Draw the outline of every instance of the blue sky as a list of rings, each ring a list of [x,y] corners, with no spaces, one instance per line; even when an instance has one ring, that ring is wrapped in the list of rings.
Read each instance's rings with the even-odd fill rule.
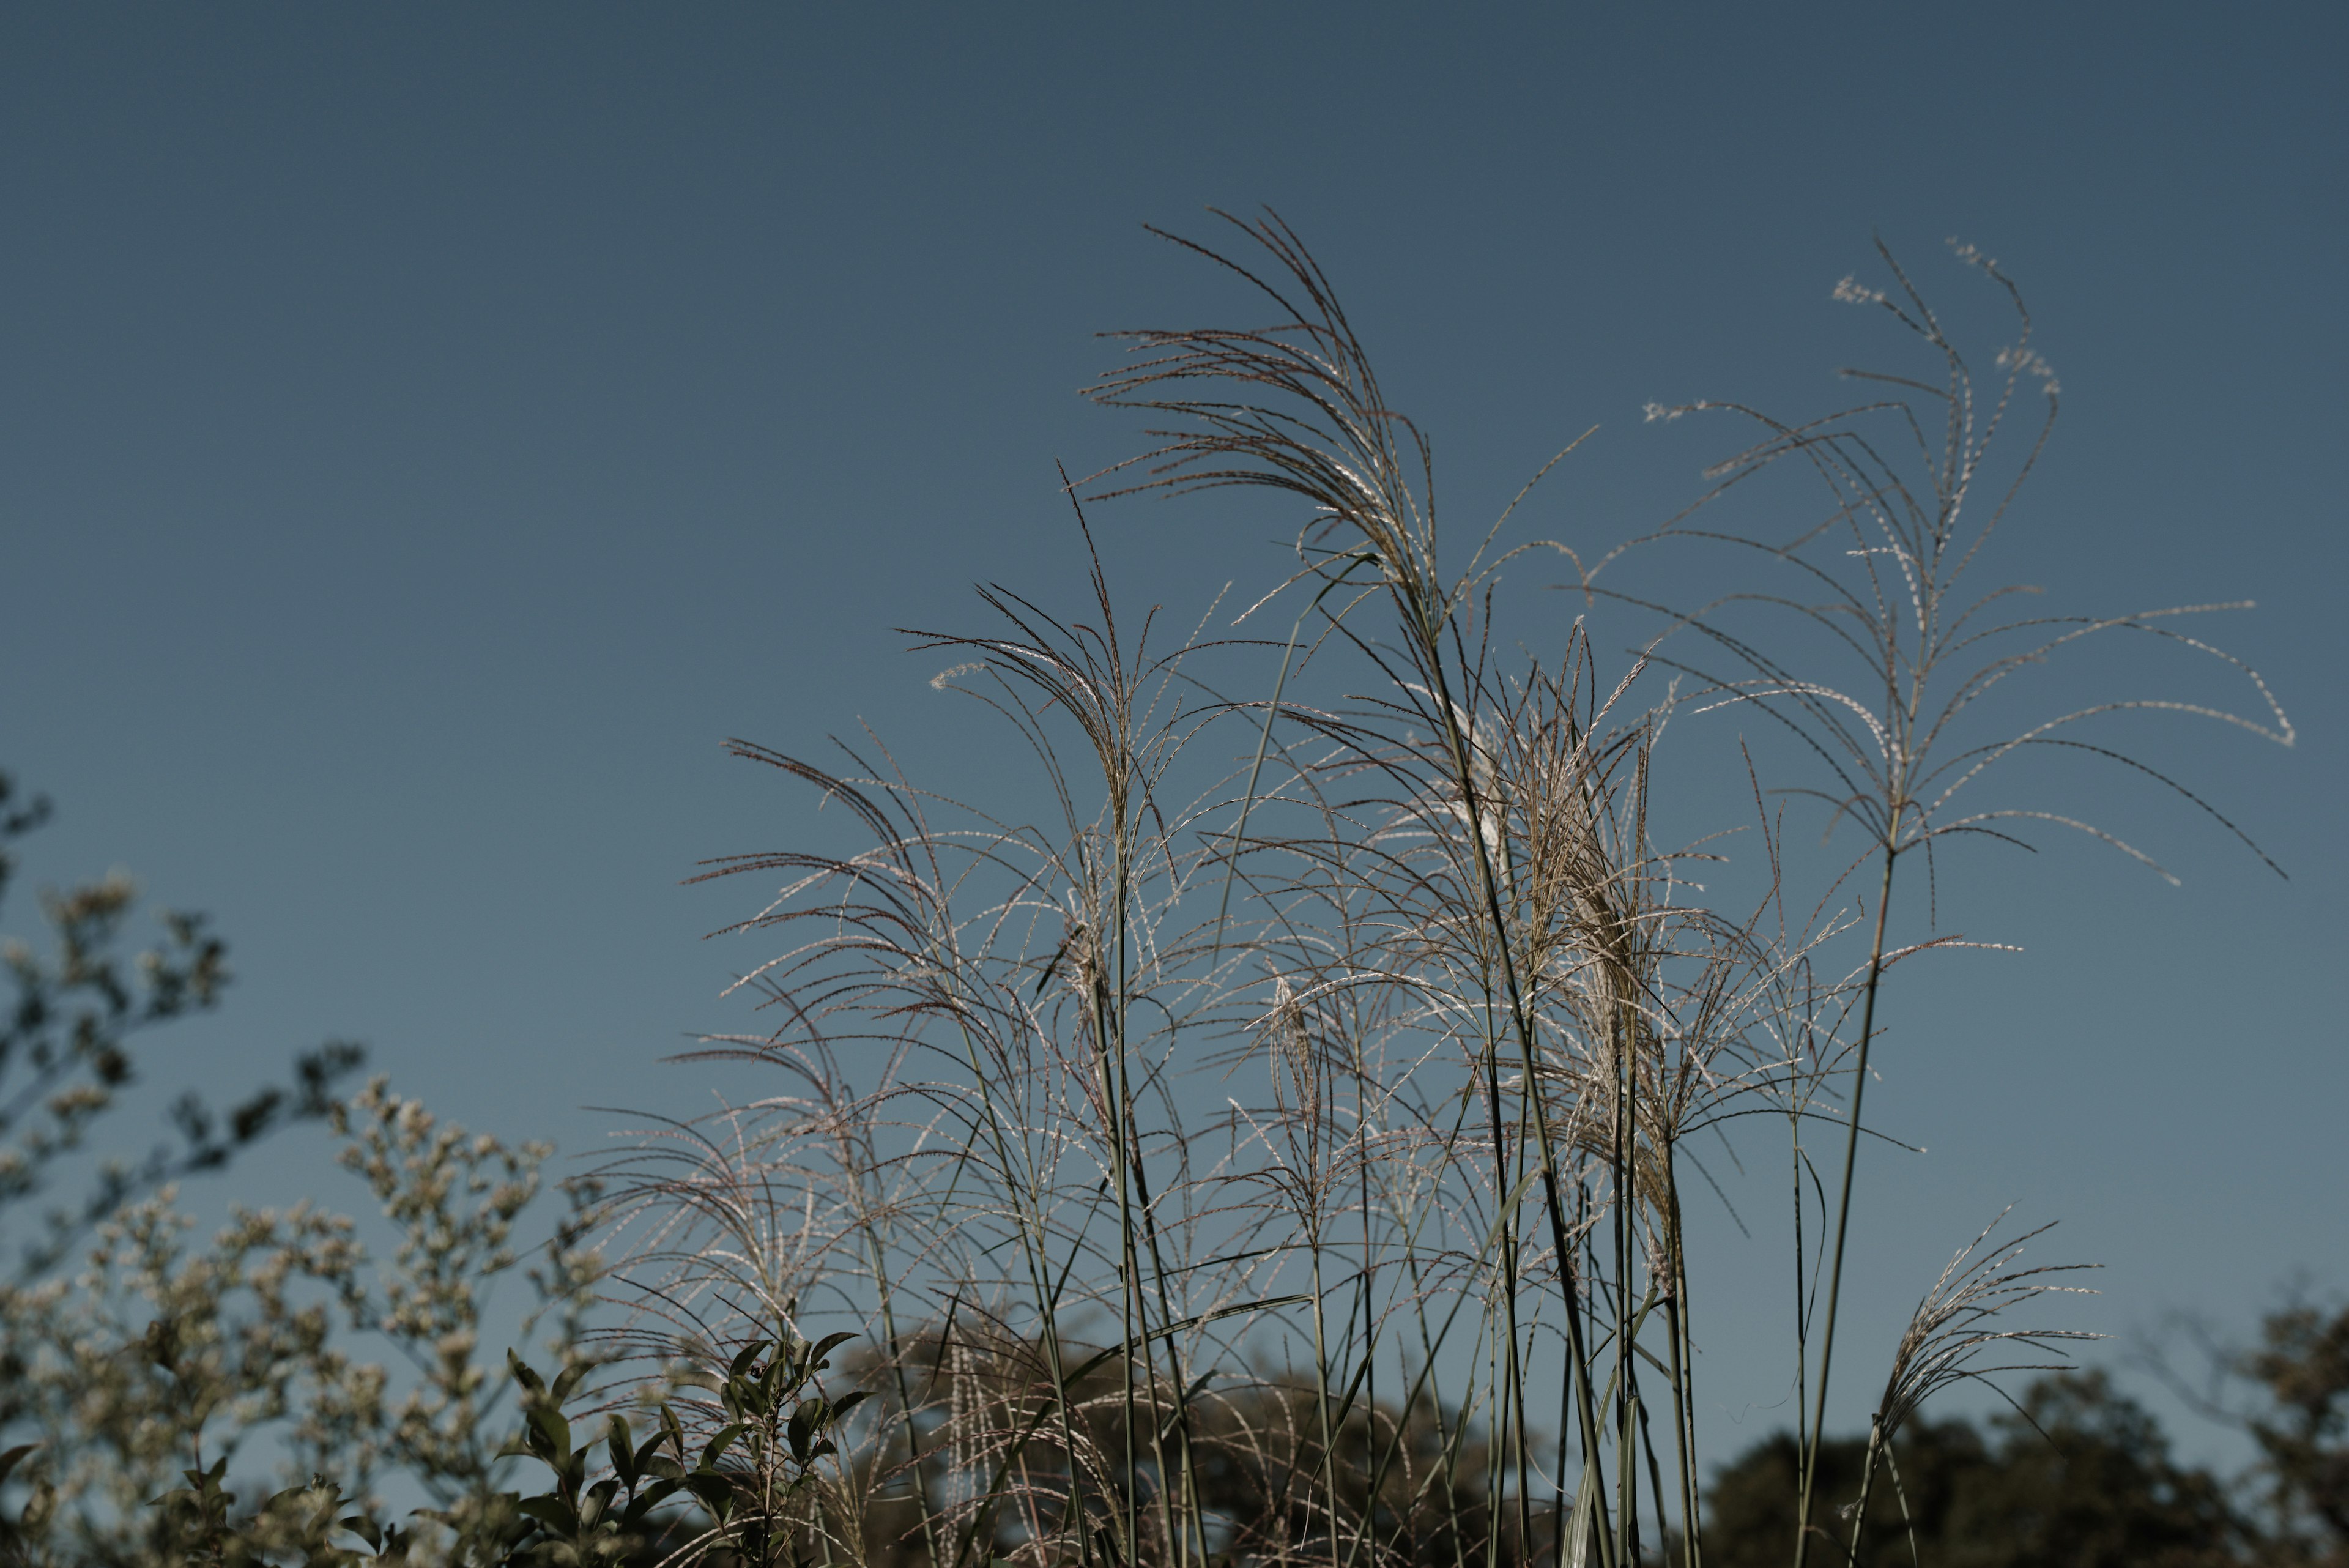
[[[1640,424],[1644,401],[1713,395],[1820,410],[1859,339],[1827,292],[1883,235],[1939,290],[1963,289],[1943,237],[1983,244],[2025,285],[2066,404],[2011,568],[2089,608],[2254,597],[2225,639],[2272,679],[2302,736],[2291,753],[2178,730],[2147,743],[2261,838],[2292,873],[2282,883],[2189,815],[2134,796],[2116,807],[2187,878],[2181,892],[2081,847],[1984,865],[1958,898],[2023,956],[1915,981],[1920,1048],[1886,1064],[1885,1114],[1931,1155],[1886,1167],[1861,1207],[1889,1236],[1858,1301],[1890,1323],[1964,1234],[2011,1198],[2064,1220],[2071,1250],[2108,1262],[2096,1324],[2122,1334],[2185,1309],[2240,1327],[2293,1271],[2349,1286],[2341,971],[2342,448],[2349,175],[2337,7],[1990,6],[1027,8],[14,8],[0,19],[0,763],[60,804],[27,868],[51,883],[124,864],[158,900],[213,911],[243,976],[223,1015],[178,1030],[154,1085],[239,1085],[326,1034],[361,1037],[397,1082],[481,1126],[592,1147],[614,1104],[690,1113],[707,1088],[659,1057],[696,1032],[744,1025],[719,991],[745,952],[701,938],[743,908],[740,890],[679,886],[700,857],[821,837],[803,800],[719,750],[730,734],[796,749],[868,722],[955,787],[1009,787],[895,628],[976,626],[980,578],[1064,603],[1082,589],[1052,462],[1083,472],[1134,450],[1134,425],[1073,395],[1111,357],[1096,330],[1230,317],[1237,296],[1140,225],[1207,232],[1206,206],[1278,208],[1330,267],[1397,401],[1433,433],[1453,514],[1486,516],[1565,439],[1599,431],[1543,493],[1529,531],[1603,543],[1684,504],[1712,448]],[[1250,597],[1281,568],[1262,512],[1119,508],[1095,519],[1120,591],[1187,625],[1227,580]],[[305,1189],[316,1150],[296,1137],[228,1180],[260,1199]],[[1777,1254],[1723,1247],[1732,1293],[1784,1290]],[[1775,1420],[1753,1395],[1718,1416],[1728,1441]]]

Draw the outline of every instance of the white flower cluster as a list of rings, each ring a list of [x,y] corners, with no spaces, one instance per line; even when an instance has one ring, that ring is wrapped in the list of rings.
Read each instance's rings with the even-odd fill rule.
[[[930,679],[929,685],[935,690],[944,691],[961,675],[986,670],[989,667],[983,661],[969,661],[955,665],[940,671]]]
[[[2022,346],[2016,346],[2000,350],[1996,362],[1999,368],[2019,376],[2027,375],[2036,378],[2042,382],[2042,391],[2052,399],[2060,395],[2060,383],[2051,365],[2037,352]]]

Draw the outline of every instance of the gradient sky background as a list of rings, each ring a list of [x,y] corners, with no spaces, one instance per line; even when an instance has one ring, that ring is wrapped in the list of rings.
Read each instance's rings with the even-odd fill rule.
[[[327,1034],[361,1037],[397,1082],[475,1125],[591,1149],[619,1104],[689,1114],[708,1091],[660,1054],[747,1016],[717,994],[749,950],[700,940],[756,891],[679,886],[699,857],[821,838],[804,796],[719,751],[729,734],[802,749],[868,721],[952,785],[984,792],[999,776],[895,626],[975,627],[977,578],[1067,604],[1082,587],[1051,463],[1084,472],[1134,450],[1134,424],[1072,395],[1110,359],[1097,329],[1251,316],[1232,289],[1139,227],[1208,232],[1205,205],[1278,207],[1330,267],[1396,400],[1433,433],[1454,515],[1486,516],[1566,438],[1601,429],[1543,493],[1526,531],[1603,543],[1674,510],[1718,445],[1641,427],[1644,400],[1713,395],[1823,410],[1857,338],[1828,292],[1883,234],[1941,294],[1964,289],[1942,237],[1979,241],[2026,286],[2066,409],[2008,566],[2088,609],[2251,597],[2222,639],[2272,678],[2302,737],[2293,753],[2173,725],[2147,743],[2286,863],[2284,884],[2206,826],[2135,794],[2120,811],[2187,878],[2180,891],[2085,847],[1975,867],[1961,899],[2023,956],[1914,981],[1917,1050],[1891,1052],[1876,1109],[1931,1155],[1877,1163],[1857,1220],[1883,1241],[1855,1268],[1852,1420],[1917,1290],[1983,1218],[2016,1197],[2106,1268],[2086,1321],[2128,1337],[2182,1310],[2241,1332],[2292,1274],[2349,1286],[2344,1110],[2343,544],[2349,13],[2337,6],[1244,8],[25,7],[0,17],[0,763],[61,808],[28,857],[34,882],[130,867],[156,899],[214,913],[242,977],[222,1015],[174,1030],[136,1119],[190,1081],[231,1092]],[[1228,579],[1251,598],[1282,566],[1263,515],[1204,503],[1096,518],[1113,579],[1187,625]],[[331,1187],[308,1133],[255,1157],[215,1190],[268,1201]],[[1720,1227],[1716,1301],[1784,1297],[1784,1255]],[[1766,1377],[1721,1380],[1713,1452],[1778,1423]],[[1717,1307],[1717,1364],[1748,1350]]]

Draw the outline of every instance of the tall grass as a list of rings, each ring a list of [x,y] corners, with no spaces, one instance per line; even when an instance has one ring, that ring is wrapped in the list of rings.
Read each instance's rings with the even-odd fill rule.
[[[1977,798],[2009,757],[2054,748],[2154,774],[2078,729],[2119,709],[2157,707],[2216,717],[2289,744],[2292,730],[2261,684],[2258,721],[2182,701],[2112,701],[1981,738],[1972,721],[2013,677],[2088,639],[2126,632],[2226,659],[2159,615],[2002,619],[2010,594],[1969,586],[2054,421],[2054,388],[2004,275],[1968,256],[2015,305],[2021,334],[1986,391],[1897,266],[1895,296],[1843,286],[1922,339],[1937,377],[1876,376],[1881,398],[1802,425],[1703,403],[1760,424],[1700,506],[1609,556],[1504,543],[1508,514],[1464,544],[1441,535],[1429,443],[1389,402],[1327,278],[1285,224],[1237,222],[1237,255],[1181,242],[1249,288],[1268,327],[1135,332],[1095,398],[1149,416],[1151,450],[1070,490],[1092,587],[1081,618],[988,588],[989,632],[917,636],[950,665],[934,682],[984,704],[1033,766],[1034,798],[1005,815],[923,787],[875,740],[823,763],[735,742],[861,825],[862,851],[746,853],[708,868],[773,889],[730,931],[766,945],[740,984],[772,1022],[691,1055],[762,1069],[759,1095],[705,1119],[658,1124],[609,1174],[636,1222],[636,1324],[615,1348],[707,1365],[761,1334],[854,1330],[866,1405],[790,1525],[817,1559],[928,1564],[1604,1564],[1703,1560],[1697,1393],[1703,1333],[1686,1221],[1692,1139],[1779,1116],[1791,1135],[1805,1454],[1794,1560],[1848,1553],[1811,1492],[1836,1349],[1865,1089],[1894,963],[1954,938],[1908,939],[1892,906],[1905,868],[1952,839],[2072,819]],[[1174,639],[1117,607],[1082,511],[1124,494],[1270,488],[1302,514],[1292,574],[1219,638]],[[1725,908],[1696,878],[1722,845],[1660,845],[1649,805],[1667,720],[1725,703],[1769,713],[1798,742],[1807,778],[1745,763],[1758,894]],[[1986,1349],[2059,1341],[1992,1320],[2053,1286],[2007,1249],[1961,1254],[1909,1327],[1876,1417],[1879,1448],[1926,1394],[1989,1368]],[[1502,566],[1563,559],[1585,600],[1651,618],[1643,651],[1611,664],[1578,619],[1500,630]],[[1748,554],[1775,582],[1692,605],[1615,586],[1640,557],[1682,540]],[[1792,460],[1824,486],[1825,506],[1775,535],[1713,524],[1749,477]],[[1813,867],[1785,826],[1806,794],[1860,835]],[[1832,1199],[1809,1139],[1832,1129]]]

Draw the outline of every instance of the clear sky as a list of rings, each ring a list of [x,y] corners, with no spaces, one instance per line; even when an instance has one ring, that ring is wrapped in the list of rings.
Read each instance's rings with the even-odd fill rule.
[[[1140,225],[1206,231],[1206,205],[1278,208],[1330,267],[1397,401],[1432,431],[1454,514],[1487,515],[1566,438],[1600,430],[1545,492],[1528,531],[1603,543],[1693,495],[1698,449],[1639,420],[1650,398],[1735,397],[1822,410],[1854,339],[1829,291],[1881,234],[1942,290],[1964,287],[1943,237],[1980,242],[2025,285],[2066,405],[2010,568],[2091,609],[2249,597],[2225,639],[2271,677],[2302,738],[2288,754],[2196,729],[2147,742],[2284,862],[2284,883],[2185,813],[2123,807],[2187,880],[2181,891],[2083,848],[1977,867],[1973,909],[2024,955],[1914,982],[1919,1017],[1962,1002],[1965,1021],[1886,1063],[1885,1116],[1930,1156],[1884,1167],[1858,1217],[1892,1234],[1851,1308],[1889,1326],[1964,1233],[2015,1197],[2108,1266],[2092,1323],[2123,1334],[2188,1309],[2240,1330],[2294,1271],[2349,1287],[2344,1034],[2343,457],[2349,351],[2349,11],[2324,5],[936,7],[251,6],[6,8],[0,42],[0,763],[60,804],[27,868],[51,883],[125,864],[157,899],[214,912],[242,978],[223,1015],[177,1031],[155,1085],[243,1084],[324,1035],[361,1037],[398,1083],[480,1126],[592,1147],[616,1104],[689,1114],[707,1091],[660,1056],[697,1032],[745,1026],[718,993],[746,951],[700,940],[748,892],[679,887],[698,858],[820,836],[804,799],[719,750],[729,734],[792,749],[868,722],[954,784],[996,781],[894,628],[975,626],[977,578],[1062,603],[1081,590],[1052,462],[1083,472],[1133,450],[1133,424],[1073,395],[1110,358],[1094,331],[1232,317],[1238,296]],[[1097,518],[1120,590],[1188,624],[1226,580],[1251,596],[1281,567],[1262,518],[1205,503]],[[293,1138],[228,1180],[260,1199],[307,1189],[316,1147]],[[1780,1254],[1727,1250],[1725,1285],[1783,1293]],[[1715,1414],[1726,1441],[1781,1420],[1753,1397]]]

